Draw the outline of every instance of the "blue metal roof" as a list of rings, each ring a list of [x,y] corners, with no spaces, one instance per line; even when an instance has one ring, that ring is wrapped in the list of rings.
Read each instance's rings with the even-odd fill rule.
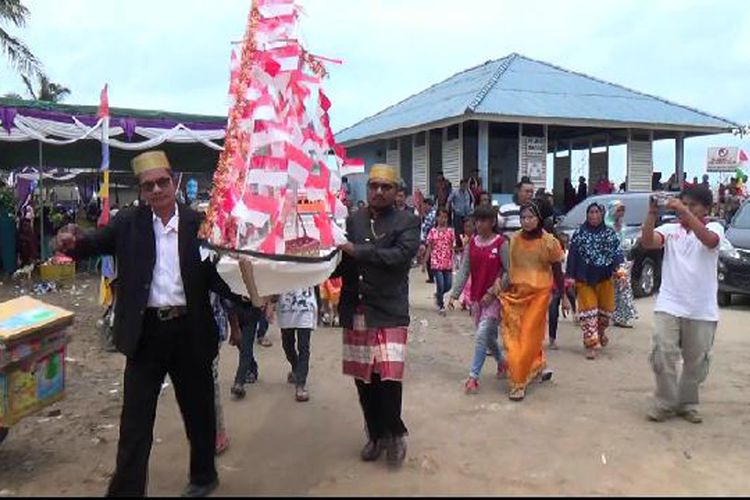
[[[661,126],[697,128],[718,132],[740,127],[728,120],[588,76],[516,54],[463,71],[401,102],[338,133],[337,142],[344,143],[366,139],[399,130],[417,127],[470,114],[526,118],[613,122],[657,127]]]

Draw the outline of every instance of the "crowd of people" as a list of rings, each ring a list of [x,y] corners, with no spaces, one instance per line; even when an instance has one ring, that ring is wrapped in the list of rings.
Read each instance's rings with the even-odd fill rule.
[[[114,346],[127,357],[116,470],[109,487],[109,495],[144,495],[159,391],[167,373],[171,377],[190,443],[190,481],[183,494],[187,496],[208,496],[219,484],[214,457],[228,447],[217,375],[219,346],[225,339],[238,348],[238,368],[230,392],[236,400],[245,396],[246,386],[258,380],[259,372],[253,351],[271,321],[278,323],[296,401],[309,402],[308,382],[312,340],[324,306],[332,323],[335,315],[343,331],[342,373],[353,378],[367,432],[360,458],[373,463],[384,454],[390,467],[399,468],[406,458],[408,430],[402,415],[403,385],[410,318],[409,287],[413,265],[421,263],[428,280],[435,283],[435,307],[442,316],[459,305],[470,312],[475,331],[472,361],[464,387],[466,394],[478,393],[482,369],[488,355],[496,361],[495,377],[507,379],[509,399],[524,401],[530,384],[550,380],[554,374],[547,363],[546,350],[556,348],[559,315],[576,311],[585,357],[592,360],[609,344],[609,323],[632,327],[636,314],[629,282],[629,267],[622,249],[624,205],[615,201],[606,207],[590,203],[585,221],[570,239],[554,230],[555,211],[547,192],[536,192],[528,177],[517,184],[513,202],[496,209],[476,176],[461,182],[456,190],[440,175],[434,196],[410,207],[396,170],[388,165],[371,166],[367,184],[367,203],[352,210],[346,221],[347,242],[339,246],[343,260],[327,283],[274,296],[261,307],[232,292],[220,278],[211,260],[201,260],[197,235],[202,215],[177,201],[174,177],[168,160],[162,152],[148,152],[132,161],[146,203],[121,210],[108,225],[88,234],[71,225],[58,233],[57,248],[75,258],[107,253],[117,257],[120,293],[115,306]],[[678,415],[699,424],[698,387],[708,374],[708,360],[718,320],[715,280],[721,225],[705,222],[712,203],[711,193],[702,186],[690,186],[668,204],[679,216],[678,222],[654,228],[657,205],[654,199],[643,229],[644,246],[665,249],[663,282],[658,300],[651,362],[658,385],[647,417],[656,422]],[[681,359],[684,365],[680,378],[676,367]]]

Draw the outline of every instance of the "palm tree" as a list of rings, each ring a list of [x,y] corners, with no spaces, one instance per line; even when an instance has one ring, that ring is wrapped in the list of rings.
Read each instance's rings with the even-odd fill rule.
[[[30,79],[26,76],[22,74],[22,78],[31,97],[36,100],[51,102],[60,102],[72,92],[67,88],[59,84],[51,82],[47,76],[41,73],[38,77],[38,86],[35,92]]]
[[[27,46],[19,39],[12,36],[4,29],[4,25],[12,24],[16,27],[20,28],[24,26],[29,16],[29,11],[21,2],[21,0],[0,0],[0,51],[4,52],[11,65],[22,75],[36,75],[42,73],[42,66],[40,62],[33,54]]]

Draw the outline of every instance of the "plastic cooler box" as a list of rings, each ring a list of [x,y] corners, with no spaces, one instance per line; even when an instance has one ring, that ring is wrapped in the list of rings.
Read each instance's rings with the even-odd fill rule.
[[[65,330],[73,322],[74,313],[25,296],[0,304],[0,427],[10,427],[23,418],[63,398],[65,393],[65,361],[66,349],[69,338]]]
[[[41,264],[39,267],[40,278],[44,281],[70,281],[75,279],[76,271],[76,267],[74,262],[70,263],[64,264],[55,264],[49,263]]]

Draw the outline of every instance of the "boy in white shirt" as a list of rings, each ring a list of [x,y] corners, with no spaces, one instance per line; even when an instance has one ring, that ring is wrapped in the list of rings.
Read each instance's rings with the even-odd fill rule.
[[[661,422],[676,415],[692,423],[702,423],[702,418],[697,409],[699,401],[699,385],[708,377],[709,359],[719,318],[717,295],[718,288],[717,267],[720,240],[724,235],[723,227],[717,223],[705,223],[712,204],[712,193],[701,185],[684,189],[680,197],[668,200],[666,207],[677,212],[679,222],[654,228],[658,209],[656,200],[652,198],[650,210],[643,227],[642,243],[645,248],[653,249],[664,248],[661,288],[655,306],[655,328],[650,359],[656,379],[656,393],[647,417],[652,421]],[[677,368],[681,357],[683,361],[682,373],[678,381]]]

